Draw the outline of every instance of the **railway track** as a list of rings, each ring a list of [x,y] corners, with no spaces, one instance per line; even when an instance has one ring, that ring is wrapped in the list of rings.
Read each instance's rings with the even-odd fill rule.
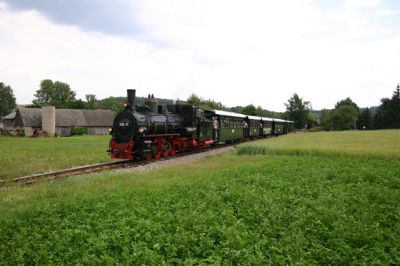
[[[140,166],[145,165],[164,160],[171,160],[192,154],[205,152],[213,150],[227,147],[237,145],[237,141],[236,143],[232,143],[220,144],[220,145],[207,148],[177,153],[176,155],[165,158],[139,161],[132,161],[126,160],[109,162],[83,166],[43,173],[20,177],[15,178],[10,182],[19,183],[23,183],[26,185],[31,185],[38,182],[45,181],[49,181],[64,177],[82,174],[85,173],[91,173],[98,172],[106,170],[110,170],[126,168],[132,168]],[[0,186],[5,186],[9,185],[7,181],[0,180]]]
[[[90,165],[75,167],[67,169],[60,170],[49,172],[14,178],[13,180],[14,182],[23,183],[23,182],[28,185],[44,180],[48,181],[57,179],[63,177],[82,174],[83,173],[90,173],[97,172],[105,170],[121,168],[127,167],[134,162],[132,162],[126,160],[122,161],[117,161],[105,163],[101,163]]]

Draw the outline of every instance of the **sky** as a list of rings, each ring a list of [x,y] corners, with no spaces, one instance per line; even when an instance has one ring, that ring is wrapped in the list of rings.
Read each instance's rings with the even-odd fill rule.
[[[337,101],[349,97],[361,107],[376,106],[382,97],[390,97],[400,80],[400,0],[250,0],[243,1],[223,0],[113,0],[73,0],[65,1],[43,0],[0,0],[0,81],[12,86],[18,104],[31,103],[42,79],[51,79],[68,83],[80,99],[84,99],[85,94],[94,94],[100,99],[111,96],[126,96],[126,89],[136,89],[136,95],[143,96],[152,93],[158,98],[185,99],[193,93],[206,99],[212,99],[228,106],[253,104],[274,111],[284,111],[287,100],[295,93],[312,104],[313,109],[333,108]]]

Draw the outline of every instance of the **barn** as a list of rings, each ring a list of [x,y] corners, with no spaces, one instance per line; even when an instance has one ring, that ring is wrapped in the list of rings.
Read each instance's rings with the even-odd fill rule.
[[[59,136],[70,136],[74,128],[85,128],[90,135],[100,135],[109,134],[108,130],[112,125],[114,116],[111,110],[92,110],[70,109],[56,109],[50,106],[46,106],[41,108],[30,108],[18,107],[14,116],[10,115],[3,118],[4,125],[8,124],[8,129],[20,130],[23,129],[25,136],[32,136],[36,132],[41,131],[45,131],[51,135],[57,134]]]

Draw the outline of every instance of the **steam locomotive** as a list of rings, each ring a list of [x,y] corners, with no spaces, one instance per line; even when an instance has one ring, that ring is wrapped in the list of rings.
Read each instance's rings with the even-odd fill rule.
[[[195,106],[184,104],[158,105],[157,99],[149,95],[143,106],[135,105],[135,90],[127,90],[127,102],[123,111],[116,115],[111,132],[111,138],[108,151],[112,158],[120,159],[139,160],[164,157],[183,151],[209,147],[218,143],[242,141],[248,138],[255,138],[290,133],[293,121],[252,116],[217,110],[206,110]],[[214,129],[213,120],[218,122],[218,130]]]

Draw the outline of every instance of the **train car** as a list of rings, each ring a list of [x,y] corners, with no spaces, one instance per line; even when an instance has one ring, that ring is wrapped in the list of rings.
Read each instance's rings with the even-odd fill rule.
[[[218,142],[226,142],[237,141],[243,139],[244,135],[243,128],[243,122],[246,117],[245,115],[236,113],[218,110],[205,110],[206,117],[210,118],[214,117],[217,119],[219,127],[218,138]]]
[[[262,128],[261,121],[261,117],[253,116],[247,116],[248,120],[248,137],[251,138],[259,137],[260,135],[260,129]]]
[[[276,135],[280,135],[284,134],[284,130],[285,120],[279,119],[274,119],[274,125],[273,129],[274,127],[273,134]]]
[[[262,136],[268,136],[272,134],[272,124],[273,120],[272,118],[262,117]]]

